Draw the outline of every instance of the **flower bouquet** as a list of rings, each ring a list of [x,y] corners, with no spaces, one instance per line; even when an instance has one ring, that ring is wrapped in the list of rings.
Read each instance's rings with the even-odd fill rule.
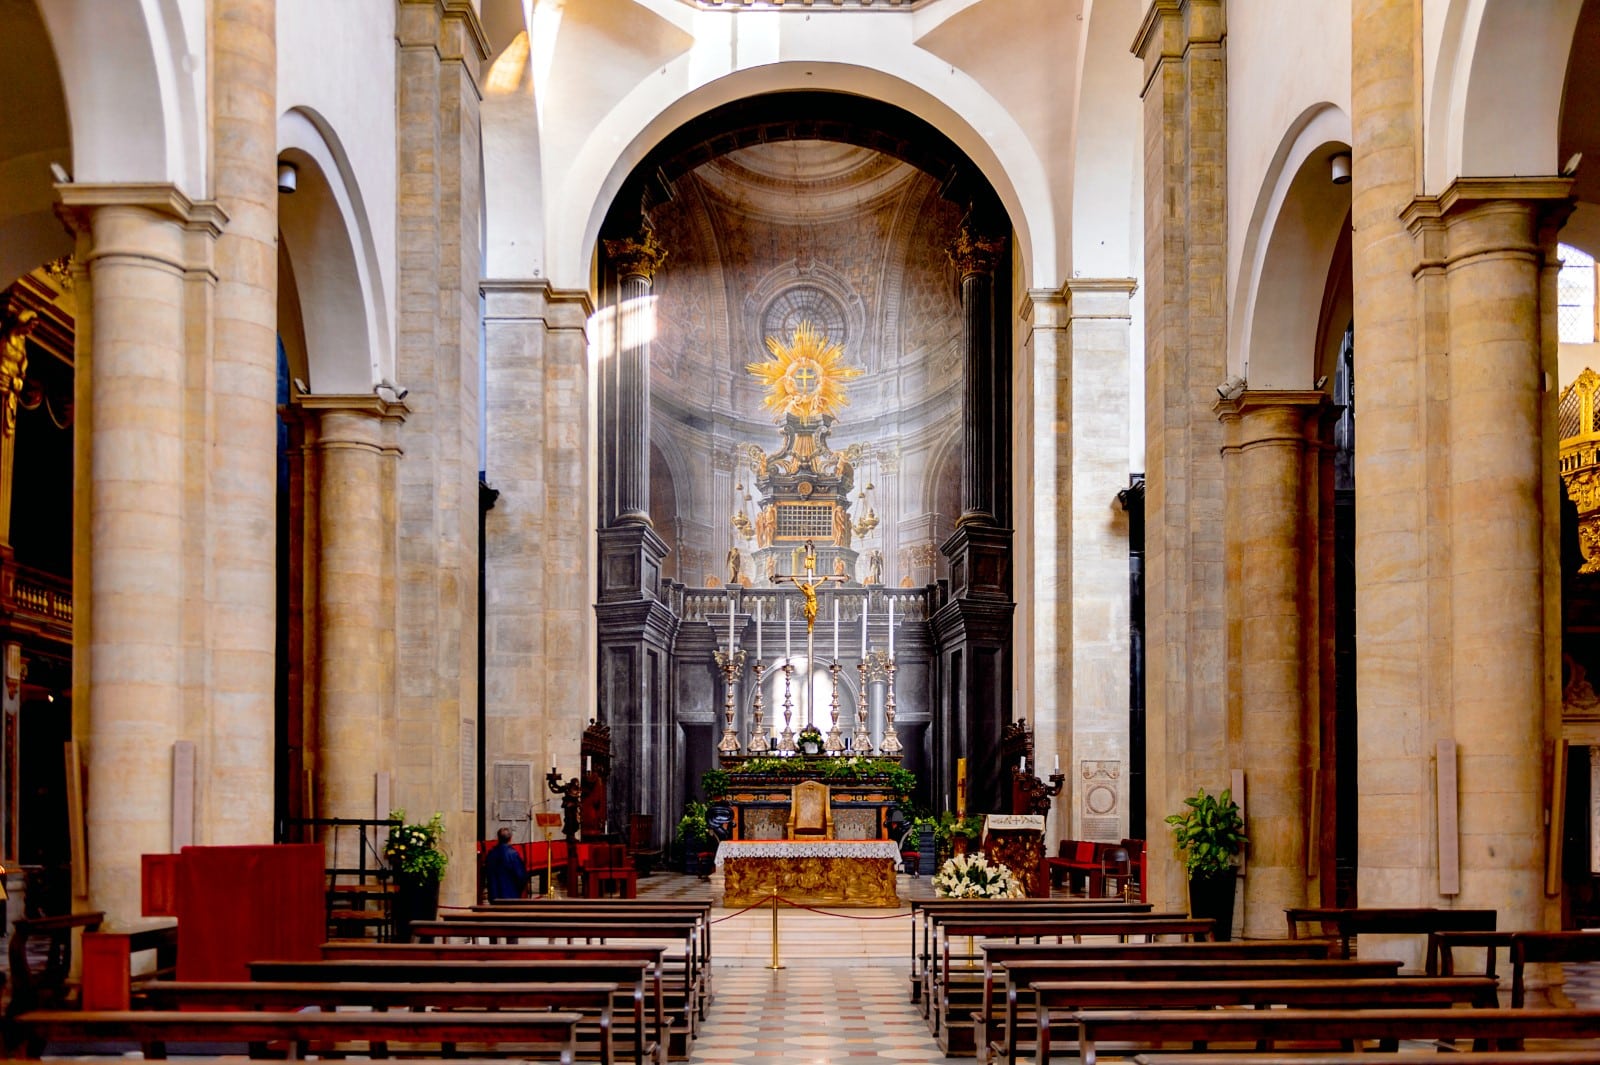
[[[447,856],[438,846],[443,834],[442,813],[435,813],[427,823],[402,824],[392,828],[384,845],[384,855],[392,871],[399,876],[422,882],[437,882],[442,879],[448,861]],[[404,822],[405,812],[399,809],[391,811],[390,819]]]
[[[940,898],[975,898],[979,899],[1020,898],[1024,894],[1022,886],[1008,867],[1002,864],[990,865],[982,853],[972,855],[958,855],[947,860],[931,881]]]

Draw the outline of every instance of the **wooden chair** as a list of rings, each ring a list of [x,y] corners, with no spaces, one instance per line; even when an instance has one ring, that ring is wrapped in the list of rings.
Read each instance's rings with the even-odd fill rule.
[[[633,857],[639,876],[647,877],[651,875],[653,863],[660,858],[661,850],[654,845],[654,814],[635,813],[629,816],[627,846]]]
[[[791,806],[787,833],[790,839],[809,838],[833,839],[834,831],[831,809],[831,795],[829,787],[820,781],[810,780],[794,786],[791,793]]]
[[[580,862],[585,898],[599,898],[613,885],[623,898],[636,898],[638,871],[628,856],[625,844],[586,844],[587,852],[580,846]]]

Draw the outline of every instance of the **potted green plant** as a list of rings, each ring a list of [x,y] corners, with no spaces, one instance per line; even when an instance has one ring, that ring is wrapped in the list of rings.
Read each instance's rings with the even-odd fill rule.
[[[824,736],[815,724],[808,723],[801,729],[796,738],[796,748],[805,755],[817,755],[823,750]]]
[[[701,787],[705,798],[709,801],[725,797],[728,793],[730,786],[730,773],[725,770],[714,768],[703,772],[701,776]]]
[[[1198,918],[1213,918],[1216,939],[1223,940],[1231,938],[1237,871],[1236,859],[1247,839],[1241,814],[1228,789],[1215,796],[1208,794],[1202,786],[1196,794],[1184,800],[1187,811],[1167,816],[1164,821],[1173,827],[1176,846],[1182,854],[1188,876],[1191,914]]]
[[[448,857],[440,846],[443,834],[442,813],[437,812],[425,823],[406,823],[404,809],[390,810],[390,820],[398,823],[392,826],[384,846],[384,855],[395,884],[394,916],[395,934],[398,941],[409,942],[411,925],[416,922],[437,919],[440,884],[448,863]]]
[[[716,839],[708,820],[708,803],[691,800],[685,803],[685,810],[677,826],[676,837],[683,851],[685,874],[703,876],[709,875],[712,854],[715,848]]]

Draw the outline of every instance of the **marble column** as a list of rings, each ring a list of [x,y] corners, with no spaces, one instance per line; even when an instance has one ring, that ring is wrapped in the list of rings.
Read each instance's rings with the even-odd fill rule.
[[[668,737],[670,639],[677,622],[660,595],[662,563],[669,549],[649,518],[649,338],[653,330],[650,291],[654,273],[667,256],[646,221],[637,234],[604,241],[606,254],[618,278],[612,370],[603,387],[602,428],[610,447],[602,450],[602,462],[610,463],[612,495],[599,535],[600,585],[596,610],[599,633],[599,720],[612,729],[614,757],[607,797],[612,828],[620,831],[631,812],[666,809],[674,774],[674,753]]]
[[[197,841],[216,844],[268,843],[272,841],[276,627],[277,257],[277,198],[276,175],[277,99],[276,4],[271,0],[216,0],[211,17],[215,192],[230,221],[216,246],[215,341],[208,392],[210,425],[208,505],[208,734],[202,742]]]
[[[1224,647],[1221,427],[1210,406],[1226,373],[1226,80],[1224,4],[1218,0],[1152,0],[1133,47],[1144,64],[1144,250],[1146,481],[1147,832],[1154,841],[1160,818],[1181,808],[1182,799],[1202,784],[1214,792],[1226,786],[1232,765],[1222,708]],[[1186,881],[1171,847],[1152,845],[1149,849],[1150,898],[1159,905],[1184,905]]]
[[[1010,403],[1001,404],[1001,379],[1010,380],[1010,346],[996,330],[996,279],[1007,245],[1003,237],[985,234],[969,216],[947,252],[961,279],[963,327],[962,481],[963,507],[955,532],[940,546],[949,564],[951,599],[932,619],[939,656],[942,727],[936,728],[930,791],[935,796],[952,792],[957,758],[969,757],[969,808],[999,810],[1010,792],[998,757],[1002,731],[1012,718],[1013,632],[1010,514],[1003,512],[996,463],[1011,435]]]
[[[614,481],[616,494],[613,522],[650,524],[650,347],[655,325],[651,294],[654,274],[666,259],[666,253],[647,222],[636,237],[604,241],[607,257],[616,267],[617,279],[614,410],[616,419],[612,427]]]
[[[1320,457],[1316,442],[1323,392],[1248,391],[1239,397],[1216,404],[1224,433],[1226,575],[1228,616],[1227,707],[1247,790],[1248,868],[1243,881],[1245,938],[1283,938],[1283,908],[1307,905],[1307,774],[1314,727],[1310,704],[1320,658],[1315,606],[1321,576],[1316,572]]]
[[[80,232],[79,248],[89,274],[92,357],[78,366],[78,390],[89,392],[88,411],[77,409],[77,433],[89,443],[80,452],[78,505],[86,505],[93,536],[75,554],[75,568],[85,566],[93,597],[78,600],[89,621],[74,637],[86,640],[86,691],[75,672],[74,688],[87,696],[87,729],[78,734],[87,773],[88,905],[106,911],[112,927],[126,927],[140,915],[140,854],[169,852],[172,844],[172,751],[184,728],[183,654],[186,566],[183,535],[185,423],[184,392],[188,315],[185,278],[196,248],[206,251],[225,219],[213,206],[193,203],[172,187],[82,185],[59,187],[66,214]]]
[[[318,418],[317,453],[319,466],[317,656],[319,667],[317,741],[313,805],[319,817],[374,817],[375,774],[392,765],[392,753],[383,750],[384,711],[395,682],[384,651],[396,624],[391,573],[395,548],[392,499],[386,502],[385,492],[398,451],[393,440],[406,408],[373,395],[300,397],[298,405]]]

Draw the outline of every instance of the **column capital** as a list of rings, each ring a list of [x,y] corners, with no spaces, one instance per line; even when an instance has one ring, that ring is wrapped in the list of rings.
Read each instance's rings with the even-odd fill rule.
[[[292,397],[291,404],[315,417],[318,425],[316,448],[321,450],[352,446],[368,448],[375,451],[400,453],[392,437],[409,410],[403,402],[386,400],[375,394],[312,394]]]
[[[207,231],[213,236],[220,235],[227,225],[229,217],[215,201],[192,199],[171,183],[72,183],[55,185],[60,202],[57,213],[74,232],[87,232],[95,210],[104,207],[137,207],[165,215],[190,227]]]
[[[956,236],[947,249],[947,255],[963,279],[974,274],[992,275],[1005,248],[1005,238],[982,234],[968,222],[963,222]]]
[[[1319,414],[1332,408],[1331,397],[1319,390],[1275,390],[1262,389],[1245,391],[1235,398],[1220,400],[1212,408],[1224,425],[1224,452],[1262,443],[1303,443],[1317,438],[1318,434],[1314,429]]]
[[[605,239],[603,245],[607,255],[617,267],[619,274],[624,277],[634,276],[642,278],[648,283],[653,282],[654,274],[668,258],[668,251],[656,238],[653,226],[645,224],[637,235],[618,239]]]

